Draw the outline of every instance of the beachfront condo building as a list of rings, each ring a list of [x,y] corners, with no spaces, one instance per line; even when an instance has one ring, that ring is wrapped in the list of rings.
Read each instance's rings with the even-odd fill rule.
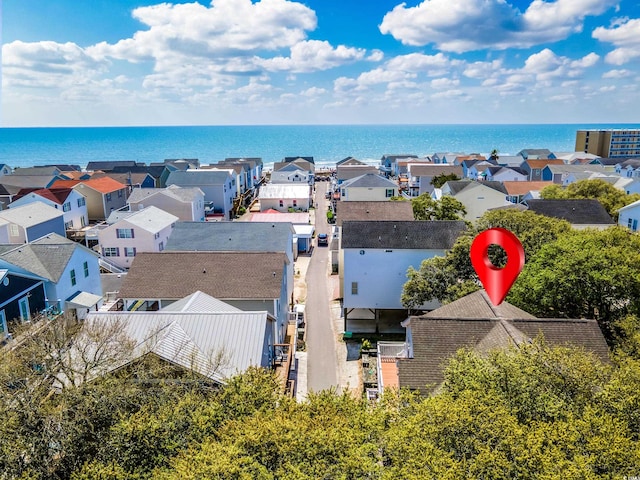
[[[577,151],[594,154],[604,158],[623,158],[636,157],[640,156],[640,129],[610,129],[606,130],[577,130],[576,137],[575,151]]]

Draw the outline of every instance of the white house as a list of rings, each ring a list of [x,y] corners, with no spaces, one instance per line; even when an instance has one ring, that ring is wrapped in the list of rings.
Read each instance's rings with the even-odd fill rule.
[[[463,171],[461,166],[448,165],[444,164],[425,164],[416,163],[408,165],[409,189],[411,196],[418,196],[425,193],[432,194],[434,187],[431,183],[434,178],[441,175],[455,175],[461,179],[463,175]]]
[[[218,214],[225,220],[229,220],[233,205],[234,198],[237,196],[237,185],[235,172],[230,169],[192,169],[184,171],[172,171],[169,175],[166,182],[166,186],[175,185],[182,187],[197,187],[203,192],[205,201],[209,206],[209,210],[214,214]]]
[[[402,305],[401,298],[403,287],[407,280],[407,270],[410,266],[418,270],[423,260],[437,256],[444,256],[445,252],[451,248],[460,234],[465,228],[465,223],[460,221],[345,221],[342,224],[342,258],[340,262],[340,272],[345,324],[345,331],[365,332],[402,331],[400,323],[406,319],[407,309]],[[435,302],[429,302],[423,309],[433,309],[439,305]]]
[[[176,185],[172,185],[166,188],[141,188],[133,189],[127,201],[131,211],[138,211],[150,206],[154,206],[171,214],[177,216],[180,221],[205,221],[204,198],[204,194],[200,188],[194,187],[180,187]]]
[[[522,182],[524,181],[528,181],[528,175],[522,170],[517,167],[513,168],[509,167],[497,167],[493,166],[485,170],[484,180],[501,182],[508,181],[518,181]]]
[[[286,212],[290,209],[303,211],[307,211],[311,205],[311,187],[306,184],[267,184],[260,187],[259,195],[260,207],[261,211],[272,209],[281,212]]]
[[[441,190],[441,195],[450,195],[457,199],[464,205],[467,212],[465,219],[469,221],[473,222],[480,218],[487,210],[507,205],[509,205],[507,197],[509,194],[502,184],[503,183],[497,182],[454,181],[445,183]]]
[[[110,262],[122,268],[129,268],[136,254],[142,252],[159,252],[163,251],[177,221],[178,217],[153,206],[149,206],[142,210],[131,212],[127,215],[123,215],[120,220],[99,231],[98,235],[100,248],[103,256]]]
[[[638,231],[640,224],[640,200],[623,207],[619,210],[618,225],[628,227],[632,231]]]
[[[30,191],[19,192],[9,206],[9,208],[14,208],[26,205],[35,202],[41,202],[62,211],[63,215],[64,225],[66,230],[78,230],[86,226],[89,222],[85,196],[81,193],[71,188],[52,188],[48,189],[41,189]]]
[[[396,183],[379,175],[369,173],[343,182],[339,187],[340,201],[384,201],[399,195],[399,189]]]
[[[271,174],[270,183],[277,184],[300,183],[310,185],[314,184],[314,172],[306,169],[300,165],[292,162],[282,166],[279,170],[274,170]]]

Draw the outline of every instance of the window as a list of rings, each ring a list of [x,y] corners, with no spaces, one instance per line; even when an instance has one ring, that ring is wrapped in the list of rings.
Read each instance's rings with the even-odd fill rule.
[[[352,295],[357,295],[358,293],[358,282],[352,282],[351,285],[351,291]]]
[[[85,227],[86,225],[86,221],[84,216],[82,216],[81,219],[81,227]]]
[[[293,207],[297,207],[297,201],[295,198],[293,201]]]
[[[160,242],[158,246],[160,252],[164,250],[164,247],[163,242]]]
[[[74,286],[76,285],[76,278],[75,269],[72,269],[70,272],[71,285]]]
[[[394,196],[394,189],[386,189],[386,197],[389,198]]]
[[[10,227],[10,235],[13,236],[19,236],[19,232],[18,225],[14,224],[11,224]]]
[[[635,219],[633,221],[632,229],[633,231],[637,231],[638,227],[638,221],[639,220]]]
[[[67,202],[63,204],[63,212],[67,212],[71,210],[71,203],[69,202]]]
[[[123,190],[121,189],[122,190],[118,190],[118,196],[120,199],[123,195]]]
[[[283,200],[279,200],[279,207],[283,207],[284,206],[284,202]]]
[[[77,201],[78,207],[82,207],[82,206],[86,205],[86,201],[85,197],[80,197],[82,198],[78,198]]]
[[[134,247],[125,247],[124,251],[125,255],[125,257],[135,257],[136,253],[136,248]]]
[[[105,197],[107,202],[111,202],[111,193],[107,193]]]
[[[132,229],[116,229],[116,234],[117,238],[134,238],[134,230]]]
[[[65,222],[65,230],[69,230],[73,229],[73,222],[72,220],[68,222]]]
[[[85,278],[89,276],[89,269],[88,262],[85,261],[83,264],[84,278],[85,276]]]
[[[158,233],[157,231],[154,235],[154,239],[158,239],[160,235],[159,231]]]
[[[107,248],[103,248],[103,256],[108,257],[118,257],[119,255],[119,248],[115,247],[105,247]]]

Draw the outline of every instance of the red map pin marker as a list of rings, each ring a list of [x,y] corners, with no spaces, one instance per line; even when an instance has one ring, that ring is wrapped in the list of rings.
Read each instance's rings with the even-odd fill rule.
[[[492,303],[496,306],[502,303],[511,287],[517,278],[523,267],[525,262],[524,250],[520,241],[512,232],[503,228],[491,228],[477,235],[472,244],[470,250],[471,262]],[[507,263],[502,269],[493,265],[488,255],[488,250],[491,244],[496,244],[503,248],[507,255]]]

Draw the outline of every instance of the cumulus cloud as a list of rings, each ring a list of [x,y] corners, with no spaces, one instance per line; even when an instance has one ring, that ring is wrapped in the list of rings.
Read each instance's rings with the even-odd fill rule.
[[[4,84],[8,86],[17,86],[47,88],[58,88],[88,81],[95,78],[106,71],[108,67],[108,62],[94,57],[75,43],[59,43],[51,41],[30,42],[14,41],[2,46],[2,57]]]
[[[460,53],[473,50],[488,49],[526,48],[536,45],[561,40],[573,33],[582,31],[585,16],[598,15],[617,4],[617,0],[558,0],[552,1],[534,0],[524,12],[505,0],[425,0],[414,7],[407,7],[405,3],[400,4],[385,15],[379,28],[382,34],[390,34],[404,44],[416,46],[435,44],[438,49]]]
[[[599,27],[594,30],[592,34],[593,38],[597,39],[603,42],[612,43],[616,48],[605,56],[605,62],[615,65],[622,65],[640,57],[640,19],[622,19],[613,24],[611,28]]]
[[[270,71],[276,71],[309,72],[319,70],[325,70],[356,61],[364,58],[366,50],[358,48],[352,48],[341,45],[335,48],[327,41],[311,40],[298,42],[291,47],[291,52],[290,57],[276,57],[268,59],[256,59],[255,63]]]
[[[606,72],[602,75],[602,78],[606,79],[610,79],[625,78],[631,76],[632,72],[628,70],[624,69],[613,69]]]
[[[431,87],[438,90],[443,89],[452,89],[453,87],[457,87],[460,83],[459,79],[439,78],[431,81],[430,83]]]
[[[592,52],[577,60],[572,60],[567,57],[556,55],[551,49],[543,49],[543,50],[528,57],[520,73],[532,75],[539,81],[545,81],[556,78],[576,77],[582,75],[585,69],[592,67],[597,63],[600,57],[596,54]]]

